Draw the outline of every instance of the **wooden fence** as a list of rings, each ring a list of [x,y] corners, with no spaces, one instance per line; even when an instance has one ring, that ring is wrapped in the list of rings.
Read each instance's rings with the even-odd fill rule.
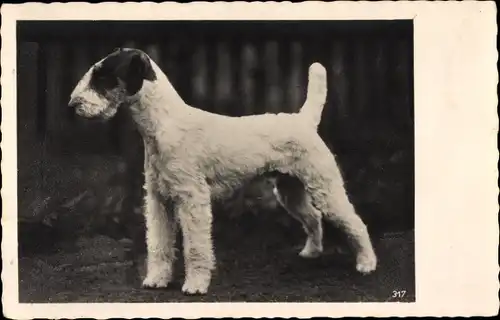
[[[400,135],[413,133],[413,65],[412,23],[407,21],[312,22],[171,22],[167,23],[153,22],[21,22],[18,28],[19,117],[25,127],[37,128],[38,135],[58,144],[82,130],[90,131],[84,125],[76,124],[66,107],[72,88],[90,66],[118,46],[137,47],[143,49],[159,64],[186,102],[196,107],[218,113],[236,116],[269,112],[295,112],[304,101],[308,66],[314,61],[320,61],[328,70],[329,93],[320,132],[328,139],[347,139],[352,136],[352,127],[393,128]],[[114,134],[109,126],[94,126],[94,133],[103,147],[111,142],[107,136]]]

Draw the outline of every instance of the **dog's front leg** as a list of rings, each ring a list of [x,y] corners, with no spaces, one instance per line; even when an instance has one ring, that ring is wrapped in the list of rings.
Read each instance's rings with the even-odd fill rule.
[[[146,183],[145,216],[146,223],[147,259],[147,273],[143,283],[143,288],[161,288],[166,287],[171,280],[173,269],[173,263],[175,259],[175,244],[177,228],[176,222],[173,216],[173,212],[169,212],[165,209],[163,198],[155,191],[150,189]]]
[[[196,191],[194,194],[187,197],[183,197],[177,204],[177,212],[183,235],[185,270],[185,281],[182,289],[183,293],[190,295],[207,293],[210,283],[212,270],[214,269],[215,263],[212,241],[212,216],[210,198],[210,193],[204,190],[200,192]]]

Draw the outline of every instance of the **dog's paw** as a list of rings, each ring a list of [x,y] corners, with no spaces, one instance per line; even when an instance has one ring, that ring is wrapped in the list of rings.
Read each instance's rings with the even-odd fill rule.
[[[184,284],[182,288],[182,292],[186,295],[203,295],[207,293],[211,278],[211,272],[208,270],[197,270],[194,272],[188,272]]]
[[[299,254],[300,257],[306,259],[312,259],[317,258],[322,255],[322,250],[318,248],[313,248],[315,249],[309,248],[308,247],[303,249],[302,250]]]
[[[322,253],[323,252],[323,248],[322,244],[315,243],[311,237],[308,237],[305,244],[303,248],[299,254],[300,257],[307,259],[311,259],[319,257]]]
[[[156,289],[165,288],[168,286],[169,280],[167,277],[161,276],[155,276],[157,277],[152,276],[148,276],[143,280],[142,284],[142,288],[145,289]]]
[[[198,283],[193,282],[195,281],[186,281],[183,286],[182,289],[183,294],[188,295],[204,295],[207,293],[208,289],[208,284]]]
[[[375,254],[373,253],[367,254],[363,253],[358,255],[356,267],[357,271],[363,274],[368,274],[372,272],[376,269],[377,264],[377,260]]]

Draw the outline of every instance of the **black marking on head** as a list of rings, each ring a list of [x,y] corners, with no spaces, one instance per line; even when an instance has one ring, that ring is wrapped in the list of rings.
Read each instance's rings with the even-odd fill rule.
[[[133,95],[141,89],[144,80],[155,81],[157,78],[147,55],[143,52],[137,49],[122,49],[118,48],[105,58],[100,64],[95,66],[91,76],[90,85],[98,94],[103,94],[119,85],[118,79],[121,79],[125,84],[125,89],[129,95]]]

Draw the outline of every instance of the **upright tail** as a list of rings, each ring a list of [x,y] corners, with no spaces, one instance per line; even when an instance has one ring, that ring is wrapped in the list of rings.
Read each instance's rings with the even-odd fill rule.
[[[327,81],[326,70],[320,63],[316,62],[309,67],[308,79],[307,96],[306,100],[304,104],[300,110],[300,113],[309,118],[309,120],[313,122],[315,126],[318,126],[321,120],[321,116],[326,99],[327,93]]]

